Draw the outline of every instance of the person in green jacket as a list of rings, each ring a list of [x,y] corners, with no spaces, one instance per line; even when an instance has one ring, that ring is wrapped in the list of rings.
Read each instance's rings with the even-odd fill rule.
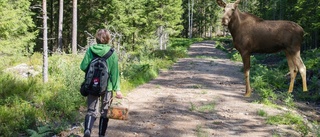
[[[108,66],[109,71],[109,75],[108,86],[106,90],[105,94],[101,95],[100,97],[88,94],[87,99],[87,105],[88,109],[85,118],[84,129],[85,127],[84,134],[85,137],[90,137],[92,131],[91,130],[93,126],[94,122],[97,117],[99,113],[99,104],[101,104],[100,111],[99,134],[100,137],[104,137],[107,129],[109,118],[106,117],[107,111],[108,111],[109,103],[110,102],[114,91],[116,94],[115,98],[124,98],[120,90],[120,81],[118,63],[118,55],[114,52],[106,61]],[[111,38],[109,31],[105,29],[99,29],[96,34],[96,40],[97,44],[90,46],[86,52],[84,57],[80,65],[80,69],[85,72],[89,65],[92,59],[94,58],[93,53],[101,57],[105,55],[112,47],[108,44]]]

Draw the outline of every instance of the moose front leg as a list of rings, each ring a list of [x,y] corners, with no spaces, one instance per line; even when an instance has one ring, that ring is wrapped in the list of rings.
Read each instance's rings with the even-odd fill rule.
[[[243,55],[242,56],[243,64],[244,68],[244,72],[246,85],[246,91],[244,96],[246,97],[250,97],[251,95],[252,89],[251,91],[250,80],[250,54],[245,54]]]
[[[251,95],[252,89],[251,91],[250,80],[249,76],[250,74],[250,70],[246,70],[248,71],[245,71],[245,75],[246,85],[246,91],[244,96],[246,97],[250,97]]]

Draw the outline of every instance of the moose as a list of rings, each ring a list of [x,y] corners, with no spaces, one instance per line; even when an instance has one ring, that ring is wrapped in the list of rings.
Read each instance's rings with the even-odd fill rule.
[[[245,79],[246,88],[245,97],[250,97],[252,90],[250,86],[250,82],[249,78],[250,72],[250,57],[252,53],[273,53],[277,52],[284,51],[286,56],[290,72],[290,83],[288,91],[290,94],[293,90],[295,78],[299,70],[302,79],[303,91],[307,91],[306,74],[306,68],[300,56],[300,50],[301,44],[303,40],[304,31],[302,27],[295,23],[291,21],[279,20],[275,21],[271,20],[264,20],[254,15],[249,13],[242,12],[237,8],[241,0],[237,0],[233,3],[226,4],[223,0],[216,0],[217,4],[224,9],[224,13],[222,17],[222,25],[227,26],[231,35],[233,39],[233,44],[235,49],[240,53],[243,63]]]

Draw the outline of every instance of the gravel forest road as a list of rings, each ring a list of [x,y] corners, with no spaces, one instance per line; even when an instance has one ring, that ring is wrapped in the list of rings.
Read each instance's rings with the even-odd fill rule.
[[[230,61],[227,57],[226,53],[216,48],[214,41],[203,41],[205,42],[196,43],[191,46],[188,52],[189,56],[178,60],[169,70],[161,71],[158,77],[151,81],[138,87],[129,93],[126,97],[129,101],[123,101],[124,105],[129,107],[129,119],[125,121],[121,120],[110,120],[107,132],[107,137],[259,137],[284,136],[297,137],[301,135],[289,126],[279,126],[266,124],[266,117],[259,116],[257,112],[261,109],[269,115],[275,115],[286,111],[269,107],[262,104],[254,103],[254,97],[247,98],[243,96],[245,87],[244,76],[241,70],[242,63]],[[93,136],[97,135],[98,131],[98,121],[97,119],[93,131]],[[77,135],[82,136],[83,132]]]

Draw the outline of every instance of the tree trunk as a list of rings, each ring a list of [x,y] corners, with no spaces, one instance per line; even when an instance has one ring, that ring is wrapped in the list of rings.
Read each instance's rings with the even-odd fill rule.
[[[318,41],[319,37],[318,39],[319,33],[317,29],[316,28],[315,32],[314,36],[315,34],[315,39],[314,37],[315,41],[314,39],[315,43],[314,46],[315,44],[314,49],[318,48],[319,43],[318,45],[318,43],[319,39]]]
[[[72,32],[72,54],[77,54],[77,0],[73,0],[73,14],[72,25],[73,23]]]
[[[158,36],[159,40],[160,50],[163,50],[163,26],[160,26],[158,29]]]
[[[165,41],[164,46],[164,50],[168,49],[167,48],[167,43],[169,38],[169,34],[168,33],[164,33],[164,37]]]
[[[194,0],[191,0],[191,32],[190,36],[192,36],[189,38],[192,38],[193,32],[193,16],[194,4]]]
[[[193,26],[193,10],[194,0],[191,0],[191,3],[190,0],[188,0],[189,15],[189,38],[192,38],[192,34],[193,28],[192,30]]]
[[[190,0],[188,0],[188,28],[189,32],[188,30],[189,34],[189,38],[191,38],[191,5],[190,7],[191,3],[190,5]]]
[[[43,12],[43,81],[44,83],[48,82],[48,49],[47,32],[48,34],[47,29],[47,7],[46,2],[47,4],[46,0],[43,0],[43,6],[42,4]]]
[[[58,47],[57,51],[60,52],[62,52],[63,40],[62,36],[63,32],[62,34],[63,26],[63,0],[59,0],[59,22],[58,26],[59,24],[58,31]]]
[[[47,17],[53,21],[51,21],[49,22],[48,27],[48,51],[54,51],[57,49],[56,45],[57,46],[55,42],[57,42],[53,39],[56,37],[55,31],[54,31],[56,27],[55,22],[57,22],[52,20],[55,19],[55,13],[54,15],[55,8],[54,1],[50,0],[52,1],[48,1],[50,5],[50,7],[47,7],[47,11],[50,10],[49,12],[49,16],[51,17]]]

